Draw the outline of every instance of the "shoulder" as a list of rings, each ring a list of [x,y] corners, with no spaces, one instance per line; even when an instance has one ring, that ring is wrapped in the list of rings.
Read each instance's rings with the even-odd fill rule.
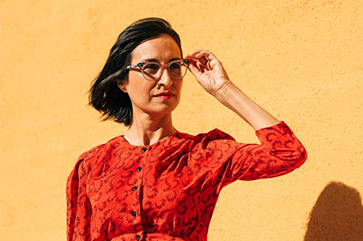
[[[183,133],[178,138],[183,139],[189,143],[189,151],[193,151],[201,149],[214,149],[215,147],[225,143],[236,142],[234,138],[230,135],[227,133],[217,128],[216,128],[207,132],[194,135]]]
[[[82,153],[79,157],[79,159],[83,160],[83,162],[96,162],[101,158],[103,157],[104,153],[113,148],[117,145],[119,144],[119,140],[121,136],[117,136],[113,138],[102,144],[96,145],[98,146],[93,147],[86,151]]]
[[[104,149],[106,145],[106,143],[104,143],[91,148],[91,149],[88,150],[83,152],[79,157],[79,161],[87,162],[91,162],[99,157],[100,154]]]
[[[82,177],[83,176],[90,172],[90,171],[94,165],[95,166],[98,161],[99,161],[101,153],[104,148],[105,144],[101,144],[101,145],[96,146],[80,154],[77,160],[74,165],[72,172],[71,171],[70,176],[75,175]]]
[[[108,149],[113,148],[119,137],[120,136],[117,136],[102,144],[100,144],[85,151],[79,155],[77,160],[74,165],[73,172],[78,171],[76,172],[88,173],[96,166],[103,162],[106,154],[107,156]]]
[[[235,140],[232,136],[225,132],[217,128],[216,128],[212,130],[207,133],[203,134],[200,135],[205,136],[211,139],[215,140],[222,139],[226,139]]]
[[[209,131],[210,132],[202,133],[201,133],[197,135],[192,138],[194,142],[204,142],[216,140],[231,140],[235,141],[235,140],[232,136],[225,132],[217,128],[214,129]]]

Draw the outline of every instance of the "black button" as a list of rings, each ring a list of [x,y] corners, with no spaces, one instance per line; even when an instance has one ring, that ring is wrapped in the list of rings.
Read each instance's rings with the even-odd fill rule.
[[[145,152],[147,150],[144,146],[141,150],[143,152]]]
[[[135,186],[131,189],[134,191],[138,190],[137,189],[137,186]]]
[[[141,236],[140,238],[140,235],[136,235],[136,240],[140,240]]]
[[[141,171],[141,169],[143,168],[139,167],[135,170],[140,171]]]
[[[136,212],[134,211],[131,212],[132,216],[136,216]]]

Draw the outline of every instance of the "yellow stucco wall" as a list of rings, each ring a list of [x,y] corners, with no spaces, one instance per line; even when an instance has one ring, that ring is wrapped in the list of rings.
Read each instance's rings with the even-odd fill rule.
[[[33,1],[1,0],[1,241],[32,240],[66,240],[66,211],[65,186],[67,177],[81,153],[116,136],[124,133],[126,128],[116,123],[100,121],[98,112],[87,106],[87,92],[91,82],[105,62],[108,52],[120,32],[128,25],[139,18],[157,16],[167,19],[180,34],[185,54],[197,49],[209,49],[222,61],[232,81],[250,97],[277,118],[286,122],[308,150],[308,160],[302,167],[287,175],[278,178],[248,182],[234,182],[222,191],[209,229],[208,240],[283,241],[363,240],[363,210],[361,197],[363,192],[363,94],[363,0],[250,0],[187,1],[165,0],[158,1],[54,0]],[[232,135],[240,142],[259,142],[249,125],[203,90],[189,73],[184,81],[181,103],[173,115],[175,126],[181,131],[196,134],[218,128]]]

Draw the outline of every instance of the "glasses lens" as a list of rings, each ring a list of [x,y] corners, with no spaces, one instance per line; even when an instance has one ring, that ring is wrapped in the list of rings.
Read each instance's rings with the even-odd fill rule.
[[[142,68],[142,72],[145,78],[149,80],[157,80],[161,77],[163,70],[162,72],[163,69],[159,63],[146,63]],[[187,71],[187,67],[183,60],[175,60],[177,61],[170,62],[168,65],[168,71],[171,78],[176,79],[180,79],[184,77]]]
[[[176,79],[180,79],[185,76],[186,72],[187,72],[187,68],[183,61],[181,60],[179,61],[171,62],[169,65],[169,73],[172,78]]]
[[[148,63],[144,65],[142,70],[145,77],[146,78],[152,80],[157,79],[159,77],[160,73],[160,66],[156,63]]]

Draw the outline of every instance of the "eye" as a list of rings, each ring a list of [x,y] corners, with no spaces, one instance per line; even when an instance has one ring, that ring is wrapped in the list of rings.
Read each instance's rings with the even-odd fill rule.
[[[148,63],[150,64],[146,64],[143,68],[143,71],[149,74],[156,74],[158,72],[159,68],[160,68],[158,64],[152,63]]]
[[[172,63],[169,68],[172,69],[180,69],[181,67],[181,62],[174,62],[176,63]]]

